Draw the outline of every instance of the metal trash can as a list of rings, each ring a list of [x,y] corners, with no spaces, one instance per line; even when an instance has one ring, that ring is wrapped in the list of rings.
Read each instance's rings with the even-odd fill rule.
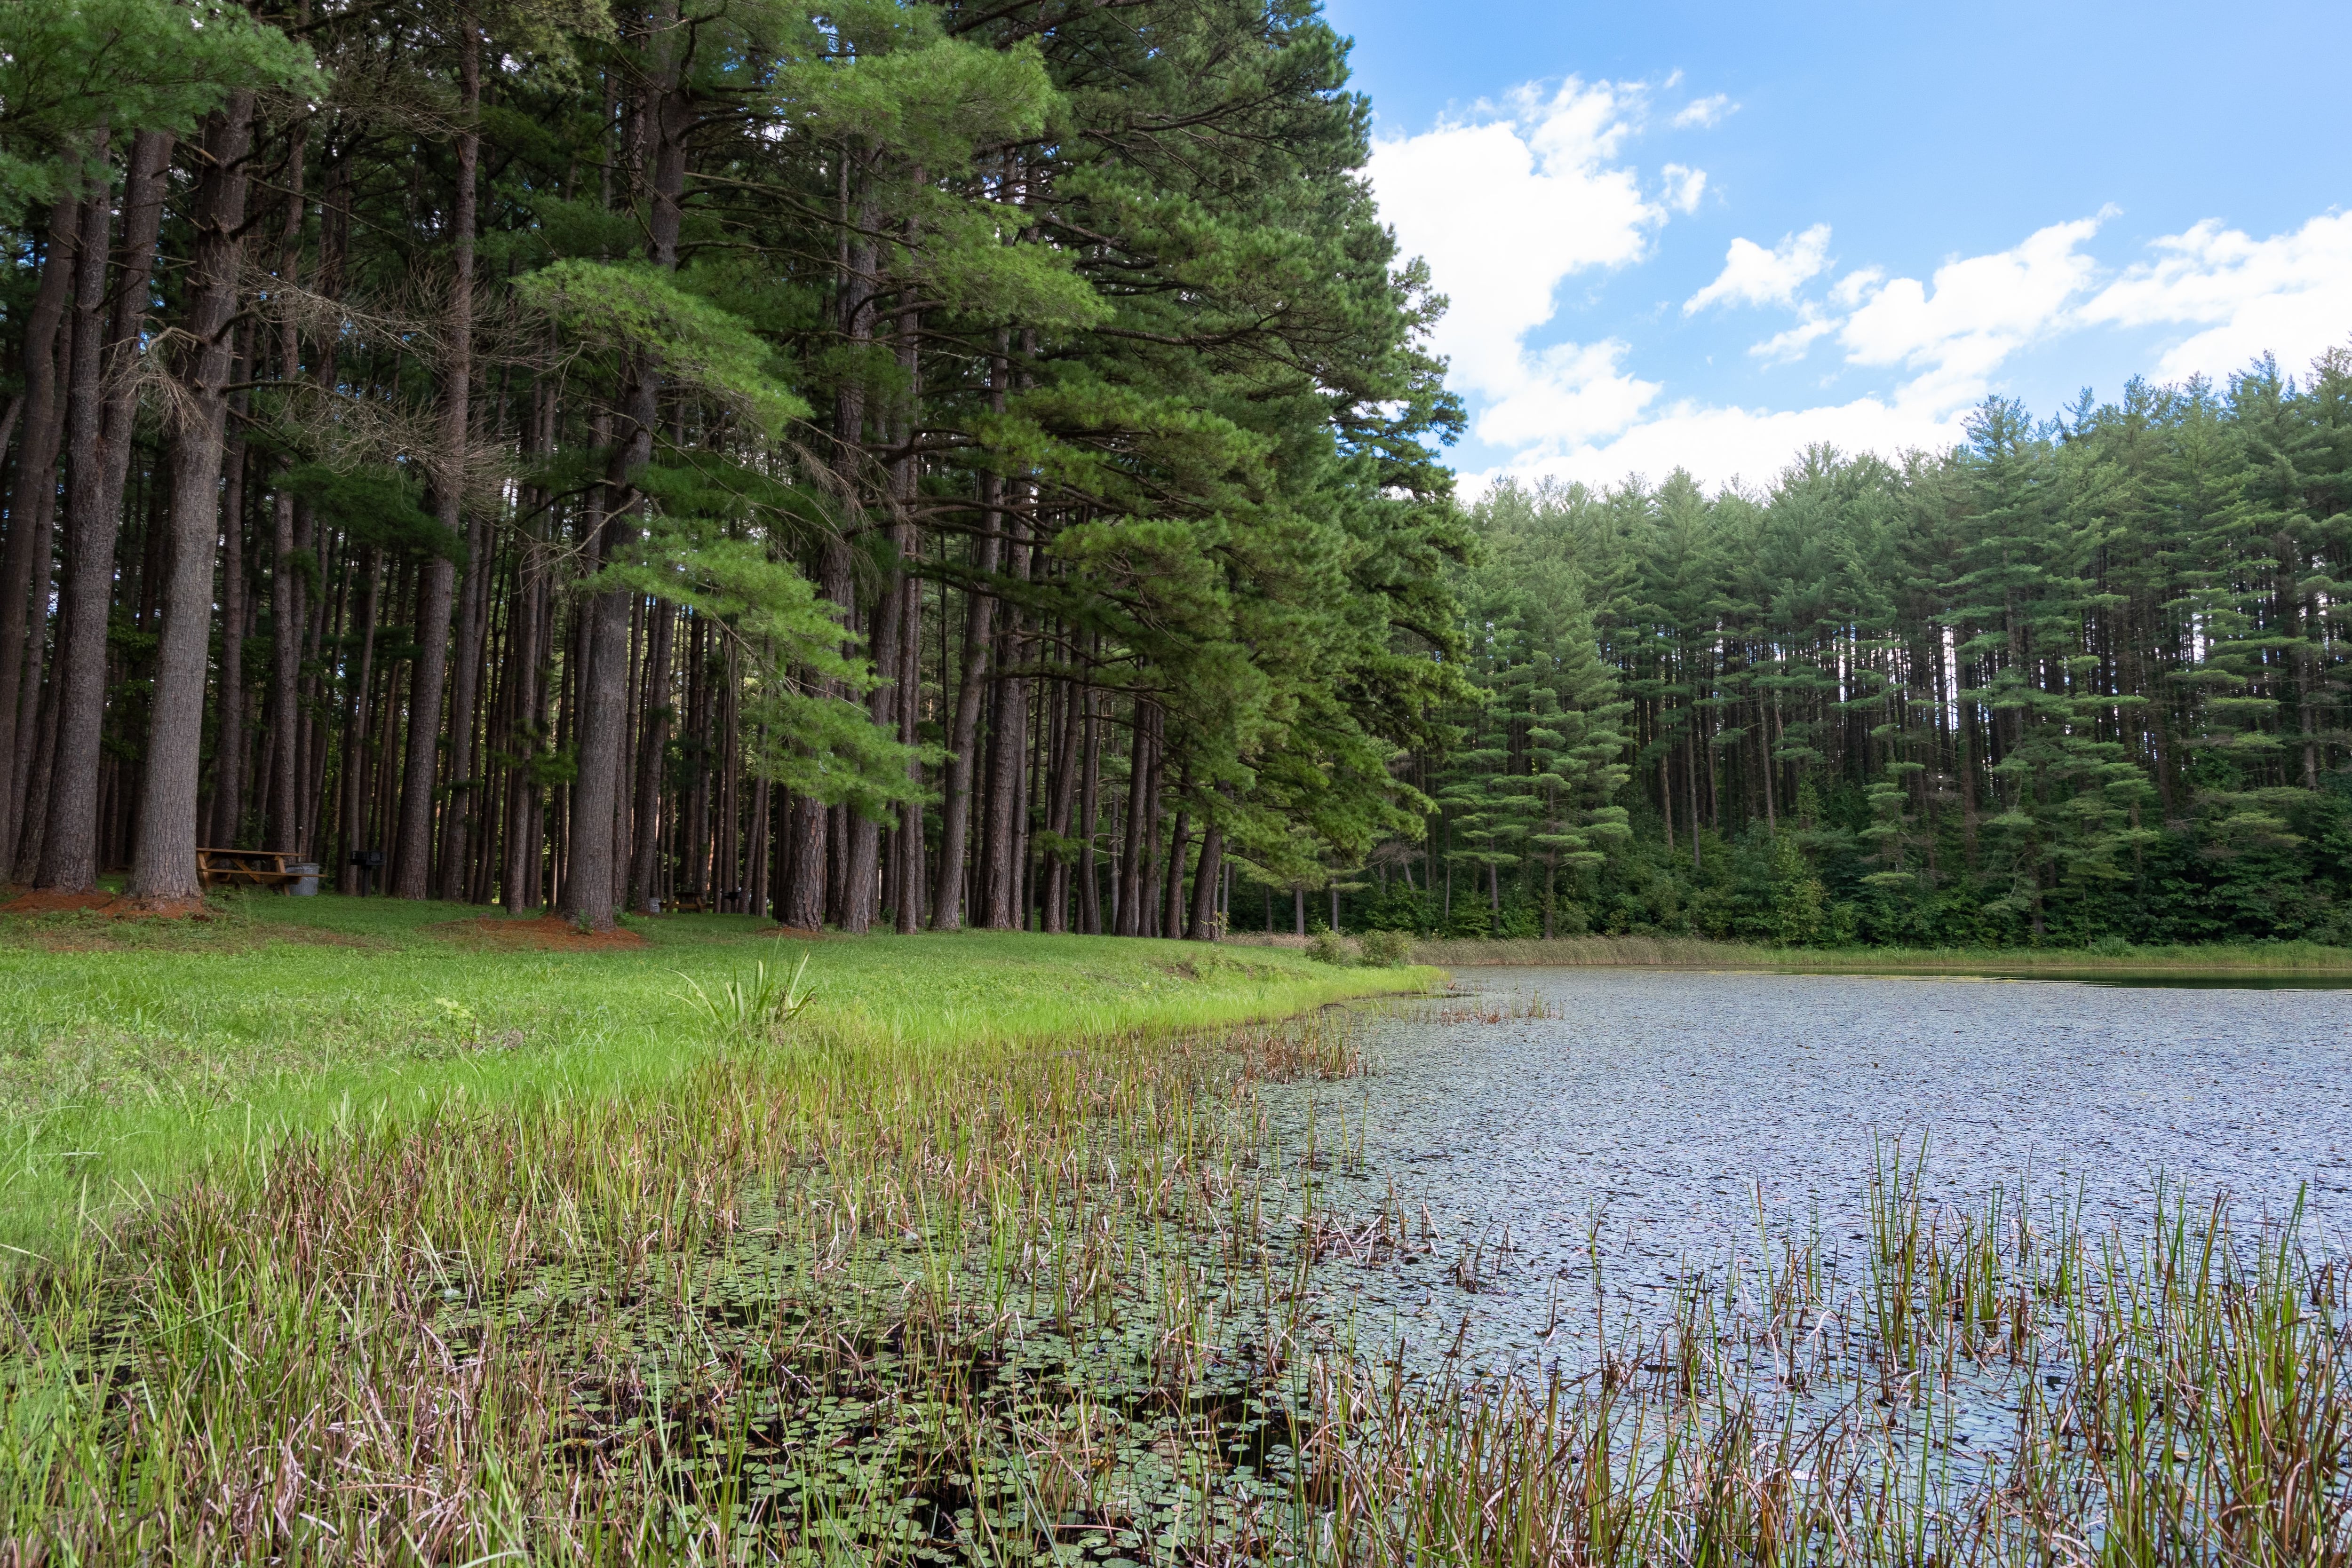
[[[287,869],[294,879],[285,885],[289,896],[316,896],[319,893],[319,880],[320,865],[314,862],[289,862]]]

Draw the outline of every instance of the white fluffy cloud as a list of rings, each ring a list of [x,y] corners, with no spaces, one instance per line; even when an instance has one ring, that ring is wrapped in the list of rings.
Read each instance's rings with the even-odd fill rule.
[[[1432,345],[1453,362],[1452,384],[1480,401],[1479,439],[1517,443],[1553,436],[1570,439],[1622,426],[1657,390],[1618,371],[1624,344],[1563,345],[1531,352],[1524,340],[1553,319],[1559,285],[1578,272],[1622,267],[1642,259],[1669,207],[1643,193],[1637,172],[1617,159],[1643,110],[1643,86],[1569,79],[1553,91],[1528,86],[1466,120],[1444,122],[1426,133],[1376,141],[1368,172],[1383,217],[1395,227],[1402,253],[1427,258],[1434,285],[1451,302]],[[1668,184],[1669,199],[1696,204],[1705,175],[1685,168]]]
[[[1641,380],[1626,371],[1622,363],[1631,346],[1622,340],[1612,340],[1588,345],[1563,342],[1530,354],[1518,380],[1479,412],[1475,427],[1479,440],[1507,447],[1552,446],[1605,436],[1631,424],[1661,390],[1658,382]]]
[[[1703,197],[1707,179],[1705,172],[1669,162],[1662,170],[1665,189],[1664,203],[1687,215],[1696,213]]]
[[[2153,243],[2156,259],[2129,267],[2082,306],[2077,315],[2084,323],[2135,327],[2189,327],[2196,329],[2166,350],[2155,369],[2159,379],[2172,381],[2200,373],[2219,381],[2265,351],[2275,353],[2284,369],[2298,370],[2323,350],[2352,339],[2352,212],[2315,216],[2296,231],[2258,241],[2211,218]]]
[[[1433,336],[1471,409],[1471,436],[1495,465],[1465,480],[1470,493],[1505,474],[1606,481],[1685,466],[1706,482],[1769,482],[1810,443],[1891,455],[1957,443],[1961,419],[2021,350],[2065,333],[2102,329],[2162,333],[2156,371],[2164,378],[2225,374],[2267,349],[2292,368],[2352,336],[2352,213],[2331,213],[2263,241],[2211,220],[2153,243],[2145,259],[2116,272],[2090,251],[2110,211],[2043,227],[2004,250],[1950,258],[1921,278],[1868,265],[1834,274],[1827,223],[1786,235],[1773,246],[1736,238],[1717,276],[1684,302],[1681,316],[1695,330],[1714,307],[1781,309],[1790,324],[1748,348],[1750,361],[1785,365],[1834,346],[1845,388],[1817,405],[1778,409],[1706,401],[1639,373],[1644,317],[1616,320],[1584,340],[1541,345],[1570,280],[1643,264],[1670,218],[1698,211],[1709,187],[1703,170],[1667,162],[1645,181],[1625,151],[1650,116],[1650,98],[1677,86],[1570,79],[1555,87],[1529,85],[1426,132],[1376,141],[1368,175],[1405,255],[1423,256],[1451,308]],[[1671,117],[1675,127],[1712,127],[1738,107],[1719,94],[1689,102]]]
[[[1831,291],[1831,302],[1841,308],[1849,308],[1863,302],[1885,277],[1885,268],[1873,266],[1851,271],[1839,280]]]
[[[1517,455],[1483,474],[1465,476],[1468,494],[1507,475],[1611,483],[1635,472],[1656,479],[1680,465],[1706,483],[1767,483],[1812,442],[1890,455],[1957,444],[1966,410],[1993,386],[2001,364],[2023,347],[2064,333],[2101,328],[2189,329],[2164,351],[2155,371],[2168,381],[2200,373],[2219,379],[2267,350],[2291,370],[2352,337],[2352,214],[2324,214],[2294,231],[2258,241],[2210,220],[2152,243],[2153,259],[2128,267],[2101,286],[2099,266],[2084,248],[2108,214],[2047,226],[2004,251],[1949,260],[1927,278],[1889,277],[1875,266],[1849,272],[1827,291],[1827,307],[1801,291],[1825,269],[1826,225],[1787,238],[1774,249],[1736,241],[1722,274],[1685,308],[1689,314],[1717,303],[1780,304],[1796,311],[1796,324],[1748,350],[1770,361],[1799,358],[1817,340],[1834,336],[1849,365],[1896,372],[1888,391],[1835,404],[1781,410],[1706,405],[1687,398],[1656,407],[1663,387],[1627,370],[1631,348],[1621,340],[1543,355],[1551,385],[1547,396],[1491,408],[1477,425],[1481,436]],[[1545,422],[1554,408],[1574,415]]]
[[[1793,305],[1797,289],[1825,268],[1831,231],[1827,224],[1816,224],[1799,235],[1787,235],[1770,251],[1741,236],[1731,241],[1722,273],[1685,301],[1682,309],[1686,316],[1715,304]]]
[[[2106,214],[2046,226],[2009,250],[1948,262],[1933,274],[1932,288],[1917,279],[1899,277],[1860,289],[1862,301],[1838,330],[1851,364],[1902,368],[1914,373],[1901,393],[1905,402],[1947,408],[1981,397],[1996,367],[2017,350],[2063,324],[2068,306],[2094,277],[2097,263],[2081,250]]]
[[[1793,462],[1808,444],[1825,442],[1846,453],[1874,451],[1891,456],[1911,449],[1938,450],[1962,439],[1959,419],[1867,397],[1839,405],[1774,411],[1678,403],[1604,440],[1572,442],[1529,452],[1482,474],[1464,476],[1463,492],[1473,497],[1507,475],[1530,480],[1545,476],[1604,486],[1638,473],[1654,483],[1680,465],[1710,488],[1737,479],[1761,488]]]
[[[1712,128],[1738,108],[1726,95],[1718,93],[1693,100],[1673,116],[1673,124],[1678,128]]]
[[[1558,380],[1582,379],[1547,400],[1580,416],[1546,428],[1542,406],[1530,400],[1505,422],[1489,410],[1475,427],[1480,436],[1519,455],[1471,482],[1473,491],[1506,473],[1608,483],[1634,472],[1658,477],[1680,465],[1708,484],[1769,481],[1808,444],[1823,441],[1848,452],[1938,449],[1959,441],[1962,413],[1987,390],[2000,362],[2025,344],[2072,325],[2073,308],[2095,277],[2095,265],[2082,250],[2101,222],[2096,217],[2048,226],[2005,251],[1949,260],[1927,279],[1887,277],[1874,267],[1846,274],[1828,293],[1843,315],[1833,314],[1801,291],[1828,268],[1829,226],[1819,224],[1769,249],[1743,239],[1733,242],[1721,275],[1685,304],[1686,316],[1717,304],[1778,305],[1796,310],[1797,324],[1749,350],[1769,362],[1799,358],[1816,341],[1834,335],[1851,365],[1895,371],[1899,378],[1890,392],[1809,408],[1773,410],[1707,405],[1685,399],[1648,413],[1663,389],[1626,371],[1627,348],[1617,342],[1561,358]]]
[[[1748,352],[1769,364],[1788,363],[1803,358],[1814,341],[1837,330],[1841,324],[1838,319],[1824,315],[1808,301],[1801,305],[1798,324],[1750,347]]]

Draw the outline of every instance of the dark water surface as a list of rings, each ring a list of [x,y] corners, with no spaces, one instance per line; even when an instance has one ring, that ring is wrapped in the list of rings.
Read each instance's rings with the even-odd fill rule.
[[[1419,1260],[1327,1274],[1328,1301],[1351,1313],[1360,1341],[1402,1344],[1409,1361],[1453,1349],[1484,1365],[1560,1364],[1603,1322],[1669,1312],[1676,1281],[1779,1249],[1784,1238],[1818,1239],[1823,1255],[1850,1277],[1861,1267],[1874,1146],[1928,1147],[1923,1191],[1931,1202],[1973,1210],[1997,1189],[2032,1194],[2041,1222],[2144,1237],[2160,1189],[2201,1206],[2222,1193],[2245,1230],[2303,1202],[2305,1247],[2342,1254],[2352,1233],[2352,993],[2330,990],[2136,988],[2069,981],[1518,968],[1476,973],[1457,999],[1377,1024],[1370,1078],[1269,1092],[1272,1124],[1289,1151],[1315,1141],[1311,1201],[1336,1215],[1402,1210],[1441,1239]],[[1469,1020],[1496,1008],[1549,1016]]]

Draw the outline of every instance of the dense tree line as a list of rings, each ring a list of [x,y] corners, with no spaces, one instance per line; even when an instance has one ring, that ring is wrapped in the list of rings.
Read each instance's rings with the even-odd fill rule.
[[[272,847],[319,861],[341,886],[553,911],[601,928],[624,906],[768,911],[793,926],[1012,926],[1211,936],[1240,876],[1301,887],[1417,821],[1422,802],[1391,768],[1465,694],[1444,570],[1467,537],[1431,446],[1459,417],[1421,342],[1435,304],[1378,222],[1362,183],[1368,110],[1346,88],[1345,48],[1305,0],[310,0],[257,11],[201,0],[84,0],[10,7],[0,37],[0,196],[5,196],[5,545],[0,551],[0,853],[16,883],[71,894],[121,869],[131,897],[167,904],[195,893],[199,846]]]
[[[194,893],[198,846],[265,846],[321,862],[338,884],[610,921],[625,906],[762,910],[794,926],[991,926],[1212,936],[1223,921],[1503,933],[1663,929],[1779,941],[2017,942],[2352,935],[2352,797],[2343,624],[2352,361],[2083,402],[2045,423],[1991,402],[1960,450],[1891,462],[1811,451],[1768,488],[1500,486],[1464,513],[1433,452],[1459,421],[1422,340],[1438,303],[1380,225],[1361,183],[1368,111],[1346,89],[1345,47],[1302,0],[793,5],[779,0],[395,0],[252,10],[211,0],[86,0],[0,11],[0,873],[68,894],[123,872],[131,896],[168,905]]]
[[[1411,778],[1437,803],[1425,836],[1392,838],[1363,864],[1329,863],[1324,919],[1482,936],[1656,930],[1784,943],[2025,944],[2292,937],[2352,942],[2352,660],[2346,585],[2352,573],[2352,355],[2335,351],[2297,377],[2265,361],[2221,387],[2130,384],[2118,402],[2082,400],[2045,423],[2000,399],[1978,410],[1962,449],[1894,463],[1813,449],[1761,492],[1733,486],[1710,497],[1685,473],[1610,489],[1503,484],[1473,508],[1475,561],[1454,570],[1476,700],[1444,712],[1454,743],[1414,755]]]

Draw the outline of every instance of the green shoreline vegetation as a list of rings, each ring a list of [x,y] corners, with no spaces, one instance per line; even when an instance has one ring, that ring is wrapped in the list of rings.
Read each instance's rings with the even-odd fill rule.
[[[4,1292],[14,1351],[0,1358],[0,1539],[38,1563],[961,1563],[1000,1568],[1217,1562],[1355,1565],[1870,1561],[2043,1563],[2066,1543],[2103,1539],[2127,1561],[2335,1563],[2352,1543],[2352,1498],[2330,1482],[2352,1450],[2352,1403],[2341,1396],[2347,1279],[2282,1230],[2173,1203],[2146,1237],[2103,1237],[2021,1191],[1960,1211],[1927,1198],[1920,1155],[1891,1148],[1867,1171],[1869,1232],[1852,1247],[1759,1223],[1760,1258],[1684,1271],[1667,1314],[1617,1329],[1594,1376],[1404,1377],[1357,1344],[1353,1272],[1422,1260],[1472,1290],[1501,1260],[1391,1200],[1361,1214],[1321,1205],[1313,1172],[1364,1158],[1346,1123],[1347,1080],[1368,1070],[1361,1009],[1317,1004],[1426,986],[1432,971],[1340,967],[1276,949],[1009,935],[795,942],[720,916],[642,922],[646,947],[550,953],[481,949],[431,905],[268,900],[180,928],[45,918],[0,927],[14,1024],[133,1009],[141,1040],[196,1040],[227,1069],[190,1087],[171,1059],[125,1061],[110,1108],[47,1111],[54,1126],[178,1129],[182,1182],[53,1264],[16,1270]],[[2014,1401],[2015,1450],[1988,1455],[1952,1441],[1951,1412],[1984,1397]],[[1267,1085],[1331,1083],[1328,1131],[1272,1132]],[[281,1135],[230,1147],[215,1135],[239,1100],[276,1106]],[[818,995],[783,1028],[754,966],[799,974]],[[1599,1254],[1591,1279],[1559,1285],[1570,1310],[1602,1313]]]
[[[662,1098],[719,1050],[694,1005],[688,979],[713,991],[761,964],[785,969],[806,955],[816,995],[798,1030],[835,1049],[982,1051],[1047,1039],[1218,1027],[1288,1016],[1328,1002],[1427,986],[1433,972],[1334,967],[1289,953],[1184,943],[988,933],[796,940],[750,916],[689,915],[625,922],[646,946],[572,951],[512,949],[498,935],[529,927],[463,904],[264,895],[219,899],[211,920],[156,925],[84,915],[0,918],[0,1246],[47,1258],[82,1228],[151,1201],[220,1162],[258,1168],[287,1134],[427,1118],[454,1104],[487,1111],[579,1099]]]
[[[2218,943],[2148,946],[2118,943],[2088,948],[1950,947],[1795,948],[1667,936],[1597,936],[1554,938],[1436,938],[1413,942],[1409,948],[1413,962],[1449,968],[1485,967],[1643,967],[1800,973],[1908,973],[2002,976],[2138,975],[2163,977],[2297,975],[2352,977],[2352,948],[2309,942]]]

